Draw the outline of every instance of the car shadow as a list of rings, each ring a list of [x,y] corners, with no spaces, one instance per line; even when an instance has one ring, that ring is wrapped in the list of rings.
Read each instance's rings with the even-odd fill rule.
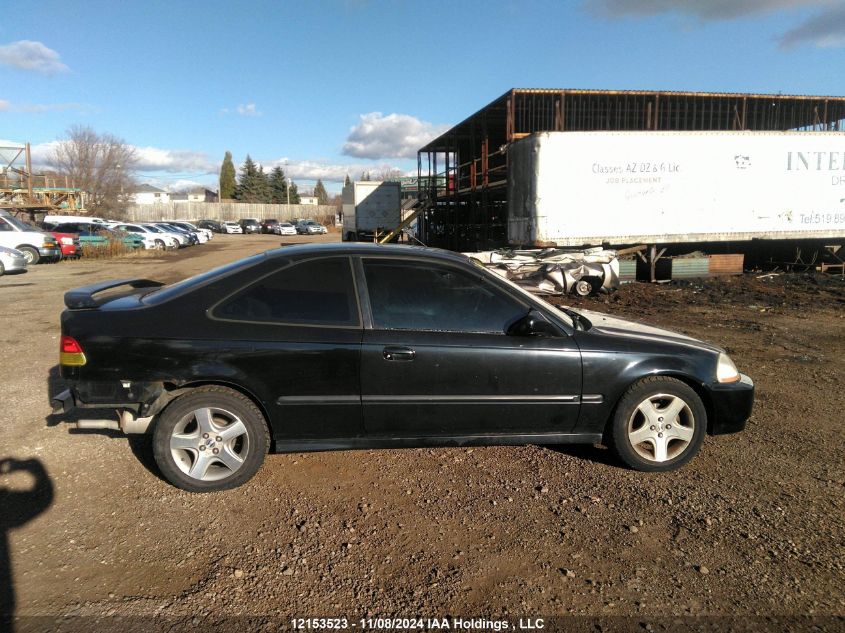
[[[48,509],[54,499],[54,490],[52,482],[42,462],[37,459],[0,458],[0,527],[0,630],[14,632],[16,601],[9,535],[10,530],[21,527]],[[22,478],[31,480],[25,483],[17,481]]]
[[[555,445],[543,445],[546,449],[571,456],[577,458],[618,468],[624,469],[624,467],[607,447],[599,445],[581,444],[557,444]]]

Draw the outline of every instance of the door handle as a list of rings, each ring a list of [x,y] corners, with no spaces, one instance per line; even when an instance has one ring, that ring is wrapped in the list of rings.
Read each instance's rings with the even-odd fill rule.
[[[390,361],[412,361],[415,357],[415,350],[405,347],[400,347],[388,346],[383,349],[383,359]]]

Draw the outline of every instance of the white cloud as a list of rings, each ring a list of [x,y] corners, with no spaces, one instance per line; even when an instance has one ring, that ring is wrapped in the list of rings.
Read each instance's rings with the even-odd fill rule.
[[[210,159],[207,153],[187,150],[174,150],[152,147],[135,147],[138,160],[137,170],[144,172],[162,171],[172,173],[199,172],[216,174],[219,168],[219,163]]]
[[[436,125],[405,114],[390,114],[385,116],[380,111],[360,115],[360,122],[352,127],[342,149],[344,154],[360,158],[378,159],[383,158],[414,158],[418,149],[440,134],[449,129],[449,125]]]
[[[49,75],[70,70],[61,62],[59,54],[39,41],[21,40],[0,46],[0,64],[9,65],[21,69]]]
[[[343,182],[348,174],[351,179],[357,179],[363,171],[370,172],[373,176],[390,171],[400,171],[407,175],[416,175],[416,168],[412,173],[391,163],[354,163],[342,164],[319,161],[278,159],[263,164],[265,171],[270,171],[276,166],[281,166],[287,176],[295,180],[315,180],[320,179],[326,182]]]
[[[731,19],[747,15],[806,7],[831,6],[838,0],[685,0],[681,3],[676,0],[586,0],[586,6],[605,16],[617,17],[674,13],[692,15],[701,19],[716,20]]]
[[[83,111],[88,110],[87,106],[77,103],[34,104],[20,103],[13,103],[7,100],[0,100],[0,112],[27,113],[33,113],[37,114],[56,111],[66,111],[70,110]]]
[[[239,115],[253,117],[262,115],[262,112],[258,111],[255,103],[251,102],[247,104],[242,104],[238,105],[236,110]]]

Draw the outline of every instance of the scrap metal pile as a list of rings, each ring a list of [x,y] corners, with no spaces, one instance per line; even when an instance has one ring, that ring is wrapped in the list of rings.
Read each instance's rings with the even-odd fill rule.
[[[597,247],[578,251],[557,249],[513,250],[506,249],[465,254],[501,276],[518,284],[533,293],[548,295],[562,295],[573,293],[582,296],[604,292],[611,292],[619,287],[619,264],[616,251]]]

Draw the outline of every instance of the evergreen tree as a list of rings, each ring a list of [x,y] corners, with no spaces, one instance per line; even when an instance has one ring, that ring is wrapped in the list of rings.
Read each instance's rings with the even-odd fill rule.
[[[290,189],[290,204],[300,204],[301,201],[298,192],[297,186],[292,180],[289,185]]]
[[[257,202],[266,203],[271,203],[271,190],[268,176],[264,171],[263,166],[259,166],[257,174],[256,173],[255,183]]]
[[[271,202],[277,204],[287,204],[287,181],[283,170],[280,166],[276,166],[270,173],[269,180],[270,194]]]
[[[235,196],[236,182],[236,173],[232,158],[232,153],[227,150],[221,167],[220,174],[219,188],[220,199],[231,199]]]
[[[314,194],[317,199],[318,205],[328,205],[328,194],[321,180],[322,179],[318,179],[315,186],[314,190]]]
[[[350,185],[351,183],[351,181],[349,176],[347,173],[344,184],[344,188]]]
[[[257,166],[248,154],[242,167],[238,184],[235,190],[235,199],[244,202],[262,203],[270,199],[270,191],[268,179],[262,167]]]

